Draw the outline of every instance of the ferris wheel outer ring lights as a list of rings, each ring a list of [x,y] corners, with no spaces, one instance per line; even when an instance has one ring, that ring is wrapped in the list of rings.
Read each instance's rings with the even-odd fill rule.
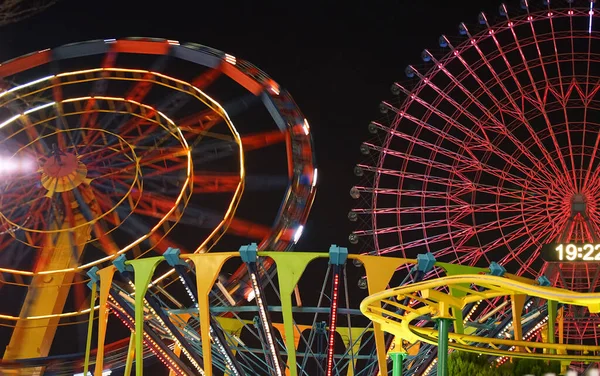
[[[192,43],[181,44],[177,41],[154,38],[130,38],[126,39],[108,39],[69,44],[57,48],[38,51],[8,61],[0,65],[0,79],[54,61],[92,55],[104,54],[109,52],[158,55],[168,55],[214,69],[220,70],[249,91],[260,97],[282,132],[292,135],[294,126],[302,126],[305,119],[289,94],[265,73],[250,63],[209,47]],[[270,236],[260,244],[260,248],[286,250],[292,243],[293,236],[289,232],[306,223],[307,217],[316,193],[315,159],[311,132],[304,134],[295,134],[290,140],[288,146],[288,154],[291,158],[289,167],[290,175],[294,175],[295,182],[291,183],[280,210],[281,216],[277,218]],[[292,143],[297,143],[302,149],[302,156],[298,157],[291,152]],[[294,171],[293,166],[305,166],[301,171]],[[291,217],[283,218],[283,214]],[[199,248],[197,252],[205,251]]]
[[[428,82],[427,77],[436,73],[441,73],[440,71],[451,61],[462,54],[463,50],[471,48],[475,45],[479,44],[481,40],[491,37],[491,34],[484,30],[475,35],[471,36],[465,41],[455,47],[450,45],[452,52],[439,59],[436,63],[427,73],[419,74],[420,79],[412,90],[412,93],[417,93],[428,86]],[[534,21],[548,19],[546,12],[531,13],[530,18],[522,17],[516,18],[510,21],[501,22],[499,25],[494,25],[495,34],[503,30],[509,30],[523,24],[530,24]],[[588,14],[580,10],[574,10],[561,9],[553,12],[552,17],[563,16],[569,16],[569,17]],[[384,153],[380,153],[376,169],[370,169],[374,172],[382,168],[384,161],[389,157]],[[401,110],[394,115],[396,118],[393,123],[395,124],[406,114]],[[416,96],[412,94],[401,107],[404,108],[407,104],[415,101]],[[389,133],[386,141],[382,148],[387,148],[392,138]],[[375,182],[374,187],[379,186],[379,181],[381,174],[375,174]],[[375,237],[375,242],[376,248],[379,248],[378,241]],[[372,222],[373,228],[377,228],[376,223]],[[373,194],[373,200],[376,200],[377,195]],[[371,206],[376,207],[375,201],[373,201]],[[372,219],[375,220],[375,215]],[[380,128],[387,128],[383,126]]]
[[[240,137],[223,108],[215,101],[200,90],[190,84],[159,73],[141,70],[118,68],[97,68],[58,74],[38,79],[0,93],[0,100],[6,97],[10,100],[8,96],[20,90],[51,81],[56,85],[53,79],[80,75],[99,74],[95,79],[111,79],[105,75],[100,75],[104,72],[114,72],[118,74],[133,73],[131,74],[149,73],[166,80],[171,80],[177,83],[172,85],[158,81],[154,82],[192,95],[203,102],[221,116],[230,128],[240,149],[240,183],[230,204],[226,217],[213,232],[207,241],[216,234],[221,236],[225,232],[220,229],[231,219],[240,200],[245,173],[243,167],[243,155]],[[97,96],[95,97],[83,97],[62,100],[62,103],[68,103],[95,98],[95,99],[112,100],[130,102],[138,106],[143,107],[158,114],[161,119],[165,119],[168,125],[175,128],[170,133],[182,139],[188,149],[185,139],[173,121],[160,112],[147,105],[130,100],[119,98]],[[48,271],[39,272],[36,274],[52,274],[85,269],[109,260],[127,251],[140,242],[147,238],[148,234],[144,237],[139,239],[135,243],[122,249],[113,257],[109,258],[105,257],[94,262],[76,267],[52,272]],[[0,268],[0,270],[8,273],[24,275],[34,275],[34,272],[27,272],[6,268]],[[20,115],[16,115],[0,124],[0,128],[5,127],[25,114],[30,114],[31,110]],[[182,198],[181,194],[176,203],[165,217],[166,219],[176,208]],[[182,191],[187,185],[191,181],[189,177],[194,171],[188,171],[188,177]],[[78,82],[76,78],[61,84],[72,84]],[[183,85],[187,90],[179,88],[176,84]],[[45,105],[37,107],[41,109],[49,107]],[[188,170],[192,166],[188,162]],[[89,81],[89,76],[84,79]]]
[[[54,270],[47,270],[35,273],[31,272],[5,268],[0,268],[1,272],[24,275],[49,275],[87,269],[94,266],[113,259],[126,252],[147,238],[151,233],[141,237],[129,245],[121,249],[113,255],[102,258],[79,266],[66,269]],[[154,228],[154,230],[164,223],[176,210],[180,202],[185,197],[185,193],[191,183],[191,177],[194,173],[191,169],[189,147],[185,139],[179,130],[175,130],[174,134],[179,134],[182,147],[186,151],[188,160],[187,177],[186,181],[182,184],[181,189],[175,200],[174,205],[158,223]],[[141,172],[140,173],[137,157],[136,160],[136,167],[135,180],[131,185],[127,194],[117,203],[123,203],[131,192]],[[160,118],[166,120],[167,125],[174,126],[173,122],[162,113],[158,112]],[[62,103],[71,103],[76,101],[87,100],[88,98],[63,99]],[[24,229],[29,231],[45,233],[61,232],[64,230],[58,230],[42,231],[30,229]],[[102,99],[121,101],[127,101],[120,98],[102,97]],[[14,226],[20,226],[10,221],[0,213],[3,220]],[[100,219],[110,213],[110,211],[100,215],[96,220]],[[149,106],[140,104],[139,105],[148,109],[153,109]],[[5,121],[2,126],[9,126],[10,122]],[[89,223],[85,223],[75,228],[89,225]],[[13,121],[19,119],[12,117]]]
[[[92,128],[75,128],[68,131],[86,130],[91,131],[97,131],[109,134],[118,139],[128,146],[132,154],[133,160],[136,164],[135,173],[135,177],[125,195],[116,203],[112,209],[95,217],[93,221],[89,221],[74,227],[69,227],[65,229],[51,230],[38,230],[22,226],[10,220],[0,211],[0,222],[4,221],[12,226],[28,232],[42,233],[46,234],[51,233],[67,232],[92,224],[110,214],[121,204],[126,200],[136,185],[139,185],[139,178],[141,174],[139,163],[134,147],[118,135],[112,132],[100,129]],[[40,140],[41,139],[54,135],[55,134],[50,134],[35,140],[21,148],[17,153],[22,151],[23,149]],[[47,182],[42,181],[42,186],[46,187]],[[137,206],[138,198],[135,205],[131,208],[134,210]],[[41,247],[31,244],[26,243],[33,247]],[[42,175],[42,180],[45,178]],[[65,114],[64,115],[69,116],[69,114]],[[124,218],[125,220],[129,215]],[[109,233],[113,230],[106,232]],[[46,170],[43,167],[42,170]]]
[[[205,46],[190,44],[182,46],[177,41],[153,40],[110,40],[85,42],[68,45],[52,50],[48,49],[10,60],[0,65],[0,79],[56,60],[106,53],[110,51],[112,45],[117,46],[114,51],[129,53],[156,53],[167,45],[178,50],[171,52],[173,56],[195,62],[214,69],[221,69],[229,76],[254,94],[258,93],[282,132],[287,134],[289,173],[293,179],[280,209],[281,216],[276,221],[271,236],[261,243],[261,248],[271,246],[271,249],[286,250],[294,236],[289,231],[295,231],[296,227],[305,223],[316,192],[316,171],[312,137],[305,126],[303,132],[291,132],[294,127],[298,129],[306,124],[306,120],[287,91],[281,91],[278,85],[263,72],[249,63],[241,60],[232,61],[223,53]],[[1,267],[0,271],[27,276],[31,276],[35,274]],[[89,309],[78,312],[70,312],[59,314],[52,317],[68,317],[88,313]],[[301,158],[291,152],[293,142],[299,144],[302,151]],[[117,71],[121,69],[97,68],[84,71],[88,73],[103,71]],[[43,78],[27,85],[36,84],[40,81],[62,77],[63,74]],[[222,69],[228,64],[239,66],[234,69]],[[3,315],[0,318],[9,320],[20,318]],[[13,90],[0,91],[0,98]],[[162,74],[142,70],[141,73]],[[163,44],[157,50],[152,45]],[[82,269],[90,265],[82,265],[75,270]],[[224,110],[213,101],[224,115]],[[304,166],[300,170],[295,166]],[[223,234],[223,230],[215,229]],[[35,273],[41,275],[51,273]],[[205,250],[200,248],[196,252]],[[263,88],[260,92],[258,86]]]

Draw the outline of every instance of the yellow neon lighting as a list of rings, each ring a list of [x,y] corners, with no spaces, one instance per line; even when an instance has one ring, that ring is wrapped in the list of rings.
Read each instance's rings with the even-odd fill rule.
[[[59,86],[72,85],[77,83],[109,79],[132,81],[139,81],[141,78],[117,77],[109,77],[102,75],[62,81],[57,79],[79,75],[88,75],[96,73],[114,72],[151,75],[162,80],[144,78],[144,80],[188,94],[200,101],[222,117],[233,136],[238,146],[239,158],[239,182],[229,205],[222,220],[203,243],[195,249],[195,253],[208,251],[221,237],[230,223],[241,200],[245,181],[244,154],[240,135],[229,116],[221,105],[201,90],[187,82],[156,72],[146,70],[119,68],[95,68],[50,75],[15,87],[0,93],[0,99],[32,86],[43,83],[47,83],[47,87],[26,93],[18,94],[20,98]],[[174,131],[185,147],[187,162],[187,176],[182,189],[173,206],[161,220],[152,230],[154,231],[175,213],[182,200],[189,201],[190,197],[185,195],[185,187],[193,187],[193,162],[190,147],[181,129],[169,118],[152,107],[135,101],[123,98],[103,96],[84,96],[76,98],[69,98],[62,100],[60,104],[96,99],[100,100],[128,102],[155,112],[170,125],[174,127]],[[0,268],[0,272],[24,276],[47,275],[80,271],[110,260],[130,250],[138,244],[148,238],[151,234],[146,234],[120,250],[116,254],[104,257],[89,263],[66,269],[42,271],[36,273],[28,271],[5,268]],[[54,317],[69,317],[89,313],[89,309],[85,310],[69,312],[47,316],[21,318],[7,315],[0,315],[0,319],[13,320],[35,320]],[[28,110],[23,114],[16,115],[0,124],[0,128],[7,126],[23,116],[57,104],[53,102]],[[172,274],[172,270],[150,284],[152,285]],[[6,99],[5,104],[9,102],[15,99]],[[78,113],[94,112],[98,109]],[[171,85],[167,82],[176,83]]]

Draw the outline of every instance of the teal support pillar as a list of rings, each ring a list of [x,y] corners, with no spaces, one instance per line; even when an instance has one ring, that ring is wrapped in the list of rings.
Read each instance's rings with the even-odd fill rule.
[[[392,359],[393,363],[393,371],[392,376],[402,376],[402,372],[403,362],[407,355],[407,353],[403,352],[393,352],[389,354]]]
[[[452,323],[452,318],[438,318],[438,357],[437,376],[448,376],[448,340],[449,328]]]

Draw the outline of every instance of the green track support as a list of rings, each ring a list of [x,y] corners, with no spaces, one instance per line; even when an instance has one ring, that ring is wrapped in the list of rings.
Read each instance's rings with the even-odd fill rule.
[[[438,357],[437,376],[448,376],[448,340],[449,328],[452,322],[452,319],[446,318],[438,318]]]
[[[556,343],[555,334],[555,326],[556,322],[557,312],[558,305],[556,301],[549,300],[547,301],[548,319],[547,327],[548,335],[548,343]],[[557,353],[553,348],[548,351],[552,354]]]
[[[402,372],[403,362],[407,355],[405,352],[391,352],[390,355],[392,359],[393,363],[393,371],[392,375],[395,376],[402,376]]]

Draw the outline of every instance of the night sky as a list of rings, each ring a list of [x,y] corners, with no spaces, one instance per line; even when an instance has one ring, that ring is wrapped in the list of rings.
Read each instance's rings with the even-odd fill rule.
[[[484,10],[495,17],[500,2],[487,0],[367,1],[360,3],[311,1],[297,2],[169,1],[63,0],[47,11],[21,22],[0,29],[0,61],[38,50],[86,40],[133,37],[156,37],[203,44],[252,62],[290,92],[310,123],[316,145],[319,182],[317,197],[303,236],[298,245],[299,250],[327,251],[330,244],[348,245],[348,236],[355,227],[346,217],[353,204],[348,192],[358,180],[353,173],[353,166],[361,160],[359,145],[370,136],[367,130],[368,122],[379,117],[378,105],[381,100],[391,97],[390,86],[396,80],[405,80],[404,69],[408,64],[420,62],[420,53],[425,48],[437,49],[440,34],[458,35],[458,22],[476,23],[478,11]],[[508,5],[518,5],[518,1],[508,1]],[[349,249],[358,253],[358,247]]]
[[[404,80],[404,68],[411,63],[419,63],[422,48],[437,48],[437,39],[441,34],[458,35],[458,22],[476,23],[478,11],[484,10],[495,16],[499,2],[466,0],[451,2],[440,0],[418,1],[371,1],[355,6],[349,3],[319,2],[193,2],[172,0],[154,5],[150,2],[105,0],[101,2],[63,0],[43,13],[16,24],[0,29],[0,61],[6,60],[33,51],[86,40],[139,36],[164,38],[207,45],[251,62],[266,72],[291,93],[310,123],[315,142],[319,169],[319,191],[306,229],[298,247],[303,250],[326,250],[331,243],[348,244],[347,237],[354,227],[347,219],[347,214],[353,203],[347,192],[357,181],[352,172],[353,165],[361,160],[360,143],[368,138],[367,123],[379,116],[377,105],[381,100],[391,97],[389,89],[394,80]]]

